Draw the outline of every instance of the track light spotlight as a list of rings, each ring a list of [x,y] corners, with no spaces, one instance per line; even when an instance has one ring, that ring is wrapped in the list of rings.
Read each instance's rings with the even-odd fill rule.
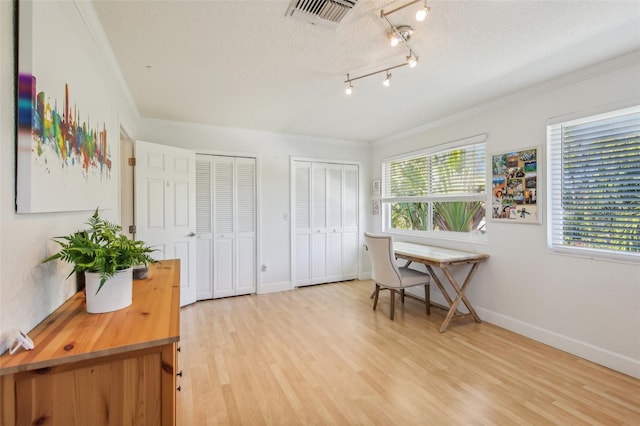
[[[353,92],[353,87],[351,83],[349,83],[345,90],[346,95],[351,95]]]
[[[413,34],[413,28],[407,25],[403,25],[396,27],[391,25],[392,28],[390,32],[387,33],[388,38],[392,47],[396,46],[401,42],[405,43],[410,39]]]
[[[391,74],[388,70],[386,76],[386,77],[384,81],[383,80],[383,84],[385,87],[389,87],[390,85]]]
[[[428,7],[426,0],[423,7],[416,12],[416,21],[421,22],[425,20],[430,10],[430,7]]]
[[[407,57],[407,62],[410,68],[412,68],[416,67],[418,60],[418,58],[412,53],[408,56]]]
[[[389,32],[388,35],[389,41],[391,46],[394,47],[398,45],[400,41],[399,37],[393,32]]]

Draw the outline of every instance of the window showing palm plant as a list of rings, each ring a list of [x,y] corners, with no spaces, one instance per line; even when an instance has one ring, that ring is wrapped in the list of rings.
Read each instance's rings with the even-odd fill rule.
[[[440,231],[461,232],[484,231],[485,221],[485,194],[486,169],[484,153],[486,145],[482,142],[440,151],[391,160],[383,163],[383,204],[387,215],[384,228],[411,231]]]

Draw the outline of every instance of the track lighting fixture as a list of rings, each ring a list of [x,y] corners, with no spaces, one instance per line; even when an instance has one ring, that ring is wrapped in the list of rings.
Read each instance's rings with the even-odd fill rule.
[[[389,20],[388,16],[400,10],[417,3],[422,3],[421,7],[416,13],[416,21],[424,21],[430,10],[427,4],[427,0],[413,0],[405,4],[389,11],[380,10],[380,17],[386,21],[390,27],[390,31],[386,34],[391,46],[396,46],[401,43],[407,48],[408,52],[405,62],[394,66],[382,69],[356,77],[352,78],[347,74],[345,93],[350,96],[353,92],[353,87],[352,82],[359,79],[382,73],[386,73],[386,77],[383,83],[384,86],[389,87],[391,76],[390,70],[408,65],[411,69],[417,67],[418,58],[413,51],[408,42],[413,34],[413,28],[408,25],[402,25],[396,26]]]
[[[384,81],[383,80],[383,84],[385,87],[389,87],[390,85],[391,74],[388,70],[386,76],[386,77]]]

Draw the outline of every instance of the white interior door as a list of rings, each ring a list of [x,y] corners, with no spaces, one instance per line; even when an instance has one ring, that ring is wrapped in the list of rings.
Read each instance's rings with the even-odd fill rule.
[[[195,153],[191,151],[162,145],[136,141],[135,147],[136,163],[135,171],[136,217],[136,237],[157,250],[153,255],[158,259],[180,259],[181,277],[181,306],[196,302],[196,250],[195,227],[196,223],[195,170]]]

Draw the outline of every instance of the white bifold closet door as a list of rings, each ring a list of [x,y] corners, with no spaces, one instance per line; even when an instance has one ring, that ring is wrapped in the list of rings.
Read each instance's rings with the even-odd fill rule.
[[[197,296],[198,300],[256,293],[256,166],[254,158],[232,157],[198,154],[196,158],[197,244],[198,263],[197,280]]]
[[[293,206],[295,210],[293,227],[294,231],[292,261],[294,277],[294,286],[299,286],[353,279],[357,277],[358,253],[358,165],[295,161],[292,168],[294,175],[293,193],[294,199]]]

